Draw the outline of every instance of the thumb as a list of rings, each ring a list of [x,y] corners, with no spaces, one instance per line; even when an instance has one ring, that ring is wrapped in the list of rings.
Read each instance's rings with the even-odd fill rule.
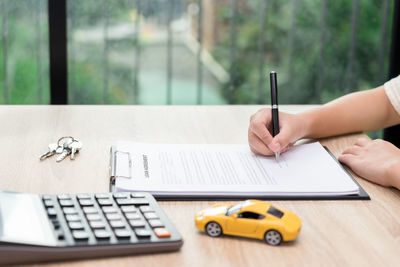
[[[269,145],[269,148],[274,152],[278,152],[283,148],[289,145],[290,143],[291,136],[290,132],[286,131],[281,131],[279,134],[274,137]]]

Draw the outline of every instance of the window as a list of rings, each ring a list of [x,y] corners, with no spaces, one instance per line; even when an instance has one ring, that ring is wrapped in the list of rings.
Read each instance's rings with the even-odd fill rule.
[[[282,218],[284,214],[283,212],[273,206],[270,206],[267,212],[269,214],[274,216],[278,218]]]
[[[297,0],[275,1],[253,0],[84,0],[66,0],[66,17],[57,18],[67,22],[68,103],[73,104],[270,104],[267,75],[270,70],[278,71],[280,104],[306,104],[323,103],[349,92],[371,88],[383,83],[387,78],[394,1],[359,1]],[[62,0],[0,0],[0,103],[49,103],[48,3],[54,1],[61,6]],[[57,94],[57,88],[52,88],[52,94]]]
[[[251,212],[243,212],[237,215],[238,218],[253,219],[262,219],[266,217],[262,215],[257,213]]]
[[[236,213],[240,211],[243,205],[243,203],[238,203],[240,204],[237,204],[228,208],[226,214],[227,216],[231,216],[231,215]]]
[[[49,61],[47,0],[0,0],[0,104],[48,104],[50,100],[49,75]]]

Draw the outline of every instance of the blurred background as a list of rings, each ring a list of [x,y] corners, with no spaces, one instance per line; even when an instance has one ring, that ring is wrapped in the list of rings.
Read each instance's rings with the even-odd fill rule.
[[[388,77],[393,1],[381,0],[194,0],[67,0],[66,12],[67,34],[67,104],[206,104],[270,104],[268,71],[274,70],[278,72],[280,104],[315,104],[324,103],[345,93],[372,88],[382,84]],[[0,104],[50,104],[49,9],[49,0],[0,0]]]

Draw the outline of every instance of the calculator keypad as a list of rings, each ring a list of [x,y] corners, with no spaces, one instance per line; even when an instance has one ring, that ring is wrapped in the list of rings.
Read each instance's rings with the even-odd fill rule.
[[[124,243],[128,242],[132,243],[143,242],[163,242],[171,238],[171,234],[166,225],[170,225],[165,215],[160,215],[161,209],[155,201],[151,201],[147,195],[143,193],[119,193],[109,194],[105,193],[103,194],[65,194],[53,196],[49,195],[42,196],[43,205],[47,212],[49,218],[52,222],[54,227],[54,231],[60,242],[65,246],[70,246],[86,244],[87,245],[103,245],[107,243],[112,244]]]

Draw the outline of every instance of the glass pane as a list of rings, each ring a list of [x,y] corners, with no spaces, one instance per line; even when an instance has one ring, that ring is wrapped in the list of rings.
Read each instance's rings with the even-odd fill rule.
[[[46,104],[50,103],[49,90],[48,32],[47,0],[0,0],[0,30],[1,34],[0,53],[0,103],[5,104]]]
[[[82,104],[261,104],[270,102],[268,74],[272,69],[278,72],[280,104],[300,104],[323,103],[348,92],[371,88],[383,83],[387,76],[393,1],[301,0],[272,1],[262,0],[122,0],[116,1],[100,0],[68,0],[68,31],[69,103]]]
[[[68,6],[69,103],[81,104],[86,103],[135,104],[196,104],[197,98],[197,52],[194,47],[193,37],[188,36],[192,31],[191,21],[186,12],[187,2],[183,1],[128,0],[124,1],[90,0],[85,1],[69,0]],[[209,69],[204,69],[202,84],[202,95],[205,103],[216,104],[223,104],[227,102],[220,94],[220,84]]]

